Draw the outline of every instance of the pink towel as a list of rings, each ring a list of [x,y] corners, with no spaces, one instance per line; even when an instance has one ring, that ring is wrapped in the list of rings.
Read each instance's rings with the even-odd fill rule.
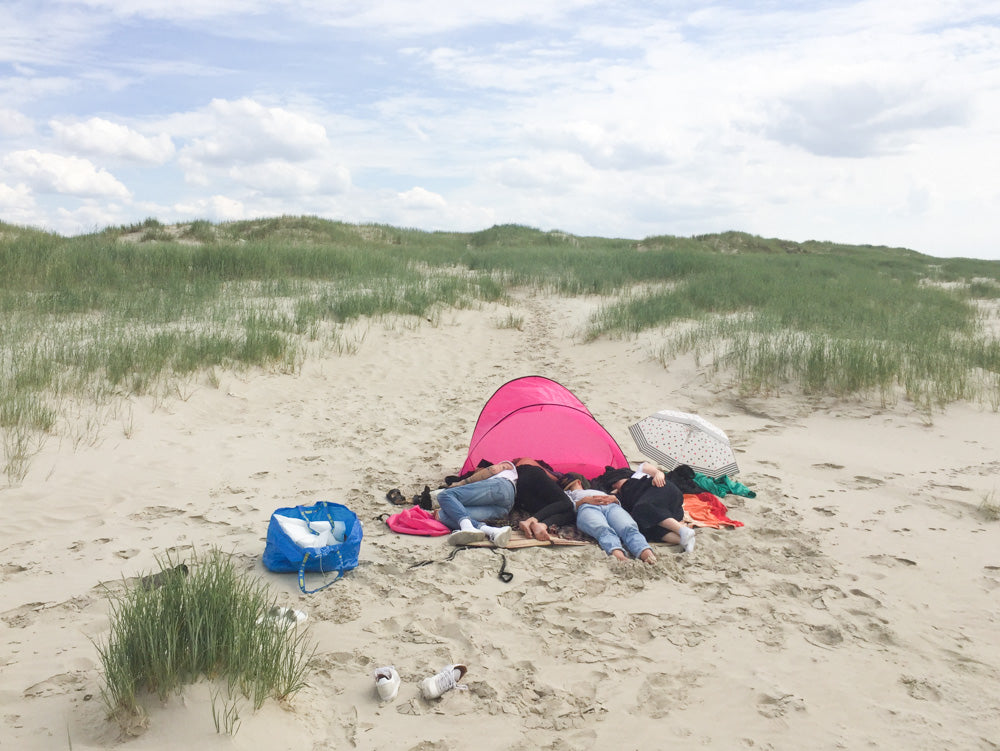
[[[452,530],[436,519],[428,511],[417,505],[389,516],[386,520],[387,525],[396,533],[425,536],[439,536],[449,534]]]

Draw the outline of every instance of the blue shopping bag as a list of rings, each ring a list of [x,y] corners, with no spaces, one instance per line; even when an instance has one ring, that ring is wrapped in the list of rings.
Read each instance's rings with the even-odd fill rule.
[[[298,573],[299,588],[303,593],[310,594],[322,590],[336,582],[348,571],[357,567],[363,531],[361,523],[356,514],[345,506],[335,503],[321,501],[312,505],[279,508],[272,513],[269,523],[263,557],[263,563],[268,570],[280,573]],[[343,528],[343,540],[320,547],[302,547],[288,535],[276,516],[281,516],[313,522],[329,522],[332,528]],[[308,572],[328,574],[336,573],[336,577],[322,586],[311,590],[306,589],[304,575]]]

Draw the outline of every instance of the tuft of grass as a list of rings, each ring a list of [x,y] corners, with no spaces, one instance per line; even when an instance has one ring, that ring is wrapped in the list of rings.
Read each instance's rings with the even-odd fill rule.
[[[988,521],[1000,521],[1000,501],[996,501],[996,495],[995,491],[991,491],[984,496],[978,508],[981,515]]]
[[[495,322],[497,329],[513,329],[519,331],[524,331],[524,317],[516,315],[512,312],[508,312],[506,318],[499,319]]]
[[[120,590],[110,590],[110,633],[106,642],[97,645],[103,676],[102,696],[111,714],[126,728],[143,724],[146,714],[140,702],[144,694],[155,694],[161,699],[202,678],[225,681],[230,695],[241,694],[258,710],[267,698],[288,699],[305,685],[305,671],[315,649],[308,646],[305,630],[287,628],[266,616],[276,604],[264,581],[236,571],[230,556],[214,549],[202,558],[195,556],[189,566],[176,566],[169,560],[160,563],[160,572]],[[218,726],[231,734],[240,723],[236,703],[218,710],[213,699],[212,710]]]

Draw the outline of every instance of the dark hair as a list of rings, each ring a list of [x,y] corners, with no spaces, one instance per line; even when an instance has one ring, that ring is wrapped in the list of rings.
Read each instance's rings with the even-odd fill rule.
[[[590,489],[590,483],[581,473],[570,472],[563,475],[559,482],[561,488],[565,489],[574,481],[580,481],[582,489]]]
[[[625,468],[614,468],[607,465],[605,472],[591,480],[591,486],[608,493],[612,490],[615,483],[621,480],[630,478],[634,474],[633,470]]]

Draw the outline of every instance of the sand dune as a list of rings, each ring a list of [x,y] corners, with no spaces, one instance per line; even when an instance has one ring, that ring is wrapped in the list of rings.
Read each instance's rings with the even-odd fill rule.
[[[447,312],[435,323],[402,319],[366,323],[358,353],[317,355],[297,374],[251,372],[188,384],[174,399],[139,399],[99,413],[101,426],[86,440],[49,438],[21,486],[0,490],[7,526],[0,552],[1,747],[15,749],[188,748],[621,749],[684,747],[782,749],[1000,749],[1000,543],[1000,524],[979,514],[978,504],[998,488],[1000,415],[963,403],[929,419],[903,402],[889,409],[858,401],[810,400],[792,393],[765,399],[741,397],[685,358],[665,369],[650,357],[656,335],[583,344],[574,334],[599,300],[530,297],[516,301],[526,330],[499,328],[506,309]],[[508,550],[509,585],[497,579],[501,556],[489,549],[463,551],[450,562],[445,540],[394,535],[379,519],[390,487],[411,495],[457,470],[483,402],[508,379],[527,374],[548,375],[579,395],[632,459],[639,459],[626,425],[662,407],[698,412],[725,429],[738,451],[742,479],[758,497],[724,499],[743,529],[701,530],[693,555],[662,545],[657,566],[613,563],[595,546]],[[148,701],[149,728],[129,740],[104,715],[95,640],[106,639],[109,615],[102,587],[156,569],[156,558],[213,546],[232,552],[241,566],[268,579],[283,602],[305,611],[318,650],[309,685],[286,707],[270,701],[255,715],[245,706],[240,731],[232,738],[215,732],[207,685],[195,685],[167,702]],[[360,566],[338,583],[316,595],[301,596],[294,577],[266,573],[260,563],[268,517],[277,506],[334,500],[354,508],[366,527]],[[452,661],[468,664],[467,687],[433,702],[420,699],[417,682]],[[404,680],[396,700],[379,705],[370,672],[394,664]]]

